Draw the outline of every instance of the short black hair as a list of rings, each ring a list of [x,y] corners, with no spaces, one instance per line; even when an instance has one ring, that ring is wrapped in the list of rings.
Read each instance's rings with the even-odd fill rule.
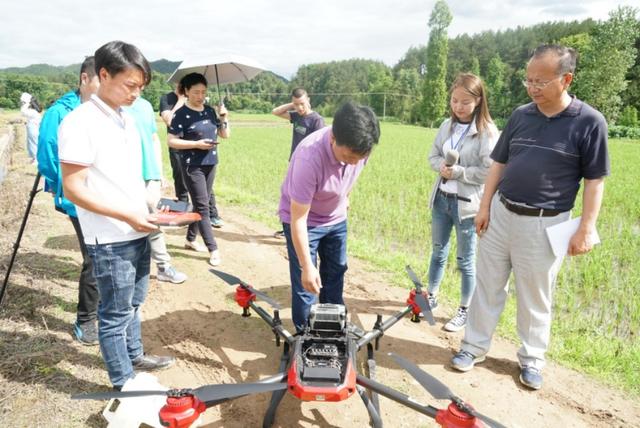
[[[96,77],[95,62],[95,57],[93,56],[87,56],[82,63],[80,69],[79,76],[83,75],[82,74],[82,73],[86,73],[89,78],[92,79],[95,75]],[[81,81],[80,79],[79,83],[80,85]]]
[[[120,41],[111,41],[100,47],[95,53],[95,71],[98,76],[100,71],[103,68],[112,76],[131,68],[137,68],[143,73],[145,87],[151,80],[152,71],[149,63],[142,53],[136,46]]]
[[[574,73],[576,68],[577,58],[577,51],[572,48],[556,44],[544,44],[537,47],[532,54],[531,59],[543,57],[548,54],[554,54],[558,59],[558,74],[562,75],[568,73]]]
[[[337,145],[349,148],[353,152],[362,155],[366,155],[370,153],[374,146],[378,142],[380,135],[379,121],[372,109],[366,106],[356,104],[350,101],[342,105],[335,114],[332,126],[332,130]]]
[[[307,95],[307,93],[305,89],[299,87],[292,90],[291,97],[295,98],[299,98]]]
[[[198,84],[202,84],[208,87],[208,83],[204,75],[199,73],[190,73],[181,78],[179,85],[183,93],[188,90],[193,86]]]

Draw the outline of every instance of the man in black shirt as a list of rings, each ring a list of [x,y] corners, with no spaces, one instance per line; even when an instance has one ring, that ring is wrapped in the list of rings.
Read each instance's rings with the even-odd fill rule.
[[[274,108],[272,114],[287,120],[293,125],[291,148],[289,158],[290,159],[298,145],[304,138],[316,131],[324,127],[324,121],[321,115],[311,109],[310,100],[305,89],[301,88],[297,88],[292,91],[290,103],[284,104]],[[284,238],[284,231],[280,230],[273,235],[278,238]]]
[[[573,79],[577,53],[572,49],[556,45],[543,45],[536,49],[527,66],[525,86],[533,102],[517,108],[510,118],[491,156],[494,161],[490,169],[479,211],[475,219],[476,231],[480,235],[477,264],[477,286],[469,310],[469,316],[461,351],[452,358],[452,366],[459,371],[467,371],[484,359],[506,300],[510,273],[514,273],[517,304],[517,330],[523,346],[518,351],[521,383],[533,390],[542,387],[542,370],[550,338],[552,297],[555,280],[565,254],[554,254],[544,229],[569,219],[582,180],[584,184],[582,217],[578,229],[570,240],[567,253],[572,256],[590,252],[596,235],[595,226],[603,198],[604,180],[610,170],[607,148],[607,124],[602,114],[567,92]]]

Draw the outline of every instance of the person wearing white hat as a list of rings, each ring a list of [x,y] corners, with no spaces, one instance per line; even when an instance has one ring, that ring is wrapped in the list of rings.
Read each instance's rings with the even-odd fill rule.
[[[26,119],[26,133],[27,151],[32,163],[36,162],[39,129],[41,117],[41,108],[36,99],[30,94],[23,92],[20,98],[21,106],[20,110],[22,114]]]

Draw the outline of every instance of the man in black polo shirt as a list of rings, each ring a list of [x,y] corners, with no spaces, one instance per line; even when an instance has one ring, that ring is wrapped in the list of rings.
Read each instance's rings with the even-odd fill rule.
[[[521,382],[533,390],[542,387],[542,370],[549,341],[551,324],[552,290],[564,256],[554,256],[545,232],[546,227],[568,220],[582,179],[584,183],[582,218],[578,230],[570,240],[568,254],[577,255],[589,252],[593,245],[595,226],[602,200],[605,176],[609,174],[609,160],[607,150],[607,124],[602,114],[567,92],[573,78],[577,53],[572,49],[556,45],[543,45],[536,49],[527,66],[525,85],[533,102],[517,108],[510,118],[491,156],[494,162],[491,166],[480,208],[475,220],[476,231],[480,235],[477,264],[477,287],[469,309],[469,317],[461,349],[452,359],[452,367],[466,372],[485,359],[496,326],[505,304],[510,273],[514,273],[517,304],[517,329],[522,345],[518,352]]]

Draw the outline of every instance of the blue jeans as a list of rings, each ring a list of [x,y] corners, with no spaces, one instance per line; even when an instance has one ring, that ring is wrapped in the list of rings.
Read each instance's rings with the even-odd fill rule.
[[[450,245],[449,241],[452,228],[455,226],[457,243],[457,264],[462,277],[460,306],[469,307],[475,288],[475,256],[476,236],[473,216],[460,221],[458,217],[458,203],[465,203],[464,201],[460,202],[455,198],[448,198],[437,191],[432,210],[432,252],[428,276],[429,282],[428,291],[436,295],[444,274],[444,270],[449,253]]]
[[[347,220],[334,225],[325,226],[308,227],[309,250],[313,264],[317,266],[317,258],[320,258],[319,272],[322,284],[319,296],[319,303],[344,304],[343,297],[344,275],[347,270]],[[311,305],[317,302],[318,296],[305,290],[302,285],[301,275],[302,271],[296,254],[291,235],[291,228],[289,224],[283,222],[283,229],[286,239],[292,288],[292,318],[297,332],[303,331],[306,325]]]
[[[87,249],[93,262],[94,273],[100,296],[98,308],[98,320],[100,348],[111,381],[114,386],[122,386],[134,373],[131,361],[143,356],[143,346],[141,336],[140,307],[146,298],[150,268],[150,246],[146,236],[137,240],[106,244],[87,245]]]

